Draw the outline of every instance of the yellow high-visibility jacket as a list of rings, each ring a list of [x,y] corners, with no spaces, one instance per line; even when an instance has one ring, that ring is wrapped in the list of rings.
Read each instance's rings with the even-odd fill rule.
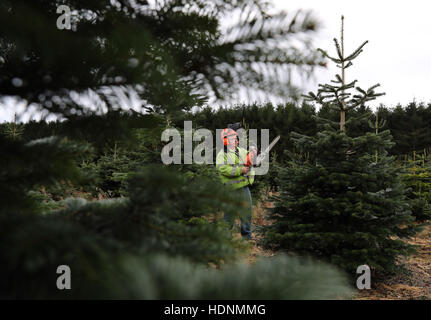
[[[245,164],[245,160],[248,153],[247,150],[238,147],[239,158],[236,154],[234,150],[227,149],[226,153],[222,149],[217,155],[216,162],[216,166],[218,170],[222,183],[228,185],[234,189],[238,189],[250,185],[254,182],[254,178],[255,172],[251,169],[247,175],[241,175],[241,169]]]

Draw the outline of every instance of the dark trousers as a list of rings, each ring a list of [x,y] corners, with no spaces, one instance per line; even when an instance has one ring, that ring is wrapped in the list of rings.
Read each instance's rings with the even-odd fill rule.
[[[252,208],[252,200],[250,191],[248,186],[232,191],[237,193],[239,198],[247,203],[247,214],[243,215],[240,215],[241,225],[241,235],[246,238],[252,236],[251,230]],[[230,229],[233,229],[234,221],[235,217],[230,217],[224,212],[224,221],[230,225]]]

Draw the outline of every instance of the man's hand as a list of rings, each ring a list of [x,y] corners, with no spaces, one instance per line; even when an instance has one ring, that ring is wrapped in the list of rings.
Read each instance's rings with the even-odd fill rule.
[[[244,166],[241,168],[241,172],[243,175],[249,172],[250,168],[246,166]]]

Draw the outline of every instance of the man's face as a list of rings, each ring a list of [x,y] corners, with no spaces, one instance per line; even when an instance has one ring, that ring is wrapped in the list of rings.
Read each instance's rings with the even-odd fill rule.
[[[237,137],[234,135],[229,136],[227,137],[228,141],[228,146],[233,147],[235,147],[238,143]]]

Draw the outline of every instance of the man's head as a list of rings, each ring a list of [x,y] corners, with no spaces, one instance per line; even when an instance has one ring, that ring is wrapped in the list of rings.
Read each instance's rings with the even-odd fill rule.
[[[238,135],[236,131],[232,129],[228,128],[225,128],[221,133],[221,138],[223,142],[224,146],[233,147],[237,146],[238,144]]]

